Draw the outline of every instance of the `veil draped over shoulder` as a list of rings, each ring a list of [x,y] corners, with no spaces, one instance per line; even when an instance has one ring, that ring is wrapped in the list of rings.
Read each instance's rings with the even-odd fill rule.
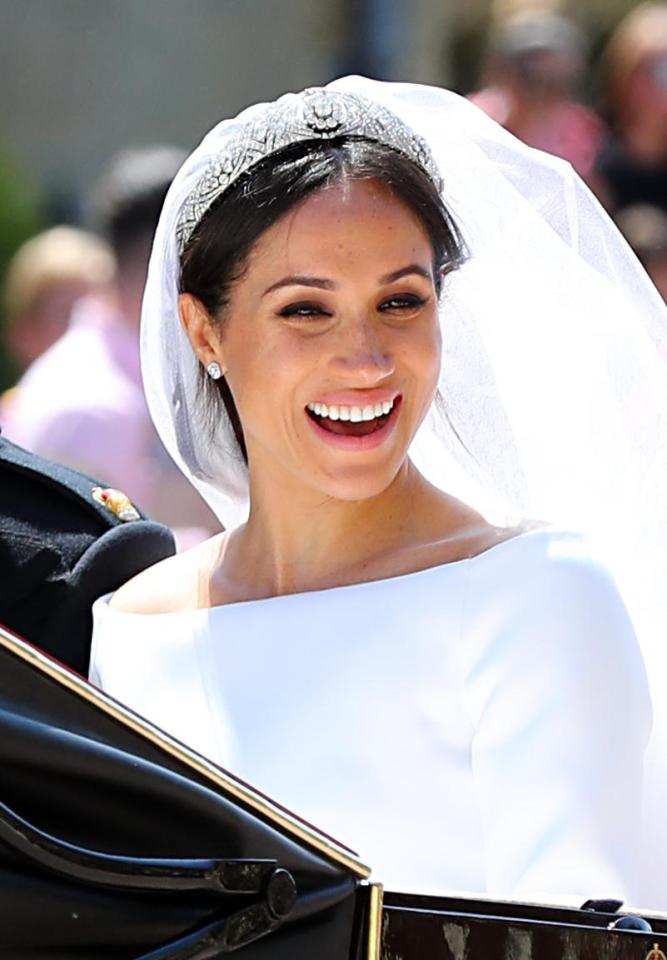
[[[568,164],[524,145],[464,99],[442,89],[349,77],[332,82],[329,89],[357,94],[390,110],[427,142],[442,176],[444,201],[461,229],[469,256],[463,266],[446,278],[440,310],[444,345],[440,395],[410,449],[412,458],[427,477],[496,520],[526,516],[582,530],[604,556],[618,580],[640,637],[652,691],[655,722],[647,771],[643,906],[667,908],[667,884],[662,885],[663,862],[667,861],[667,832],[662,823],[667,802],[667,711],[661,684],[667,673],[667,310],[636,258],[598,202]],[[177,310],[178,257],[175,230],[180,210],[212,157],[264,108],[259,104],[216,126],[187,160],[169,190],[151,258],[142,319],[142,350],[145,384],[151,413],[166,448],[228,528],[243,521],[248,510],[246,469],[235,450],[231,426],[223,418],[215,446],[197,421],[198,365],[181,328]]]

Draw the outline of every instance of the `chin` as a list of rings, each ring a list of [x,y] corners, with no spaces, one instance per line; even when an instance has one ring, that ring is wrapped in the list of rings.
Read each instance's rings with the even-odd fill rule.
[[[381,495],[391,486],[399,472],[401,465],[399,464],[395,469],[367,472],[357,471],[336,477],[329,475],[316,484],[328,498],[345,502],[358,502],[372,499]]]

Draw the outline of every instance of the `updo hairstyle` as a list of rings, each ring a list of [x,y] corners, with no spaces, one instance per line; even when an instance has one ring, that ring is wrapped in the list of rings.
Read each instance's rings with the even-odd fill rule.
[[[429,237],[433,253],[433,273],[438,296],[445,274],[458,267],[464,259],[464,247],[458,228],[444,205],[436,187],[424,171],[410,159],[381,143],[361,138],[346,137],[338,139],[299,142],[260,161],[226,191],[207,212],[195,229],[181,257],[179,292],[193,295],[200,301],[215,322],[223,322],[233,283],[243,277],[250,251],[263,233],[291,209],[318,191],[346,180],[376,180],[386,185],[416,216]],[[247,461],[246,448],[239,416],[229,387],[224,377],[216,381],[210,379],[201,367],[204,415],[213,432],[219,420],[222,403],[231,423],[243,458]]]

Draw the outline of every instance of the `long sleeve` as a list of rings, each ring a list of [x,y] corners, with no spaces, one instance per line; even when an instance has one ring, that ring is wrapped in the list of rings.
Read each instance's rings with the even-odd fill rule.
[[[641,797],[643,755],[650,726],[650,709],[645,672],[632,627],[614,581],[574,534],[533,537],[532,557],[509,545],[470,568],[467,625],[463,646],[465,698],[473,729],[471,764],[484,837],[486,884],[491,894],[575,903],[590,897],[632,897]],[[476,610],[477,597],[485,598]]]

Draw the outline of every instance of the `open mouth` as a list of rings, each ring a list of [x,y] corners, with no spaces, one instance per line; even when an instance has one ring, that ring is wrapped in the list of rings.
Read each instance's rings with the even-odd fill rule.
[[[392,420],[396,417],[401,401],[401,396],[397,395],[394,399],[371,405],[360,406],[328,405],[316,402],[308,404],[306,409],[308,415],[317,426],[329,433],[340,436],[355,437],[364,437],[379,432]]]

